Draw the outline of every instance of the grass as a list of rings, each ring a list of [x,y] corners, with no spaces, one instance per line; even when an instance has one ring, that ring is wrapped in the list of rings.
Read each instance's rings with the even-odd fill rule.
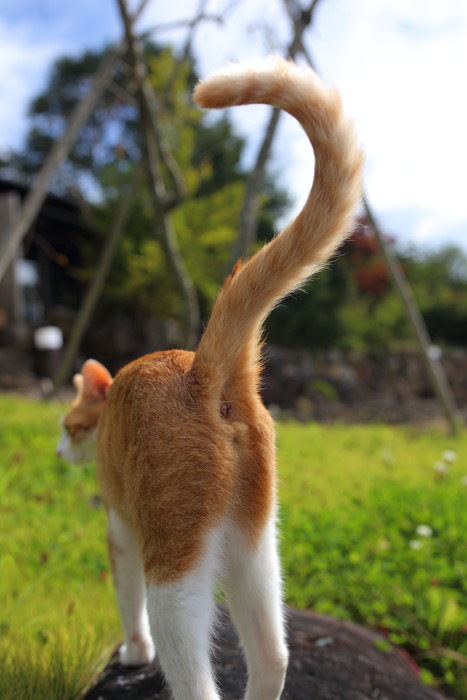
[[[467,433],[449,441],[441,432],[379,426],[325,426],[284,423],[278,426],[282,548],[288,602],[383,629],[389,641],[407,647],[422,668],[422,679],[444,685],[460,699],[466,700],[467,612],[467,483]],[[0,432],[0,656],[0,698],[46,700],[77,698],[121,637],[105,549],[105,516],[98,503],[94,469],[68,466],[54,457],[61,408],[57,405],[29,402],[14,397],[0,397],[2,428]],[[438,464],[447,448],[455,452],[456,460],[446,469]]]
[[[15,398],[1,397],[0,402],[2,421],[0,448],[2,459],[0,469],[0,618],[0,698],[46,700],[78,698],[97,666],[119,637],[119,625],[113,599],[112,585],[109,579],[105,546],[105,519],[102,510],[97,508],[95,476],[93,468],[79,469],[55,459],[54,452],[58,431],[58,419],[61,412],[58,406],[28,402]]]
[[[278,427],[283,535],[282,557],[286,574],[287,597],[292,604],[362,623],[383,631],[391,643],[402,645],[410,651],[420,665],[422,680],[445,685],[460,698],[467,699],[467,543],[467,435],[449,440],[440,432],[377,426],[331,427],[285,424]]]

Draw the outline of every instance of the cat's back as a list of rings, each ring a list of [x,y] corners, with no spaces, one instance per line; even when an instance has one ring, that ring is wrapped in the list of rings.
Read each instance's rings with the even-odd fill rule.
[[[157,511],[157,517],[168,518],[168,512],[192,513],[194,494],[199,504],[197,517],[206,518],[209,512],[216,513],[224,491],[226,499],[232,489],[235,472],[236,457],[231,426],[212,408],[205,387],[199,387],[190,372],[194,355],[186,351],[165,351],[145,356],[124,367],[116,376],[109,392],[99,426],[97,460],[104,499],[108,505],[128,514],[136,501],[140,512],[146,507]]]
[[[140,401],[150,402],[159,394],[163,394],[178,389],[186,389],[185,379],[193,363],[194,353],[181,350],[170,350],[151,353],[143,356],[129,363],[120,370],[115,377],[108,396],[108,405],[113,408],[123,403],[128,407],[132,405],[139,405]]]
[[[194,354],[188,351],[172,350],[152,353],[141,357],[123,367],[116,375],[109,391],[105,408],[99,425],[98,452],[101,462],[106,452],[112,452],[115,459],[115,449],[124,447],[129,448],[137,442],[142,445],[149,441],[153,442],[161,431],[166,435],[177,428],[177,424],[190,413],[192,421],[200,407],[194,405],[195,399],[188,378],[188,374],[193,362]]]

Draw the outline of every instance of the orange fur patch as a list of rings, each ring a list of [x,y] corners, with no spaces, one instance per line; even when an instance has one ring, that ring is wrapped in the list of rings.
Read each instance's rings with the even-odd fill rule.
[[[107,506],[114,509],[134,528],[141,543],[146,571],[150,578],[160,583],[177,579],[192,568],[197,562],[206,532],[231,517],[236,519],[239,513],[239,498],[248,502],[249,515],[247,528],[255,535],[259,534],[269,504],[264,504],[264,494],[273,491],[274,469],[258,466],[263,488],[260,494],[256,481],[245,474],[252,467],[246,453],[252,440],[261,432],[261,411],[257,415],[239,402],[231,409],[228,420],[223,419],[220,409],[204,387],[199,388],[190,371],[194,354],[181,351],[170,351],[147,356],[128,365],[115,377],[100,424],[98,454],[99,472]],[[268,439],[273,444],[272,429]],[[266,479],[272,483],[264,488]]]

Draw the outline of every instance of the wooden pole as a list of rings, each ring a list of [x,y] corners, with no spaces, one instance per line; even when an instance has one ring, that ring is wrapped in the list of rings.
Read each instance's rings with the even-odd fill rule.
[[[462,422],[458,408],[443,367],[437,354],[433,352],[433,347],[426,325],[414,298],[411,289],[403,272],[390,246],[386,240],[364,195],[363,200],[366,215],[377,239],[389,272],[404,307],[419,347],[421,357],[432,384],[435,393],[442,406],[452,433],[456,435]]]
[[[117,0],[125,30],[128,49],[128,56],[132,67],[136,85],[136,98],[138,103],[142,136],[142,147],[144,164],[147,173],[154,212],[156,219],[155,236],[160,243],[167,262],[179,287],[183,303],[182,323],[184,334],[184,346],[189,349],[193,348],[197,341],[200,323],[199,305],[196,290],[186,267],[169,214],[170,210],[181,200],[183,184],[180,179],[178,169],[172,159],[159,127],[157,102],[153,89],[146,77],[146,67],[144,63],[141,46],[134,37],[126,0]],[[169,175],[174,191],[172,195],[167,192],[162,170],[161,164]]]
[[[85,296],[65,349],[64,356],[57,373],[54,383],[53,393],[57,392],[65,383],[68,379],[83,338],[100,297],[120,240],[128,222],[140,180],[138,173],[127,187],[116,213],[114,222],[104,246],[98,266]]]

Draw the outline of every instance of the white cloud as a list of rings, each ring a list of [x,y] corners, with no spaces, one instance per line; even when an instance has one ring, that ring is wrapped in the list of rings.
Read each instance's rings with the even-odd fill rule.
[[[407,233],[419,242],[433,242],[440,239],[440,232],[456,227],[456,241],[467,245],[467,236],[462,237],[462,221],[467,235],[467,207],[464,170],[467,159],[467,103],[462,90],[467,54],[467,5],[463,2],[439,3],[416,0],[410,3],[398,0],[388,2],[368,0],[338,0],[334,3],[323,2],[313,37],[313,48],[322,73],[342,91],[347,106],[354,118],[367,155],[366,188],[370,199],[377,211],[412,209],[426,211],[425,224]]]

